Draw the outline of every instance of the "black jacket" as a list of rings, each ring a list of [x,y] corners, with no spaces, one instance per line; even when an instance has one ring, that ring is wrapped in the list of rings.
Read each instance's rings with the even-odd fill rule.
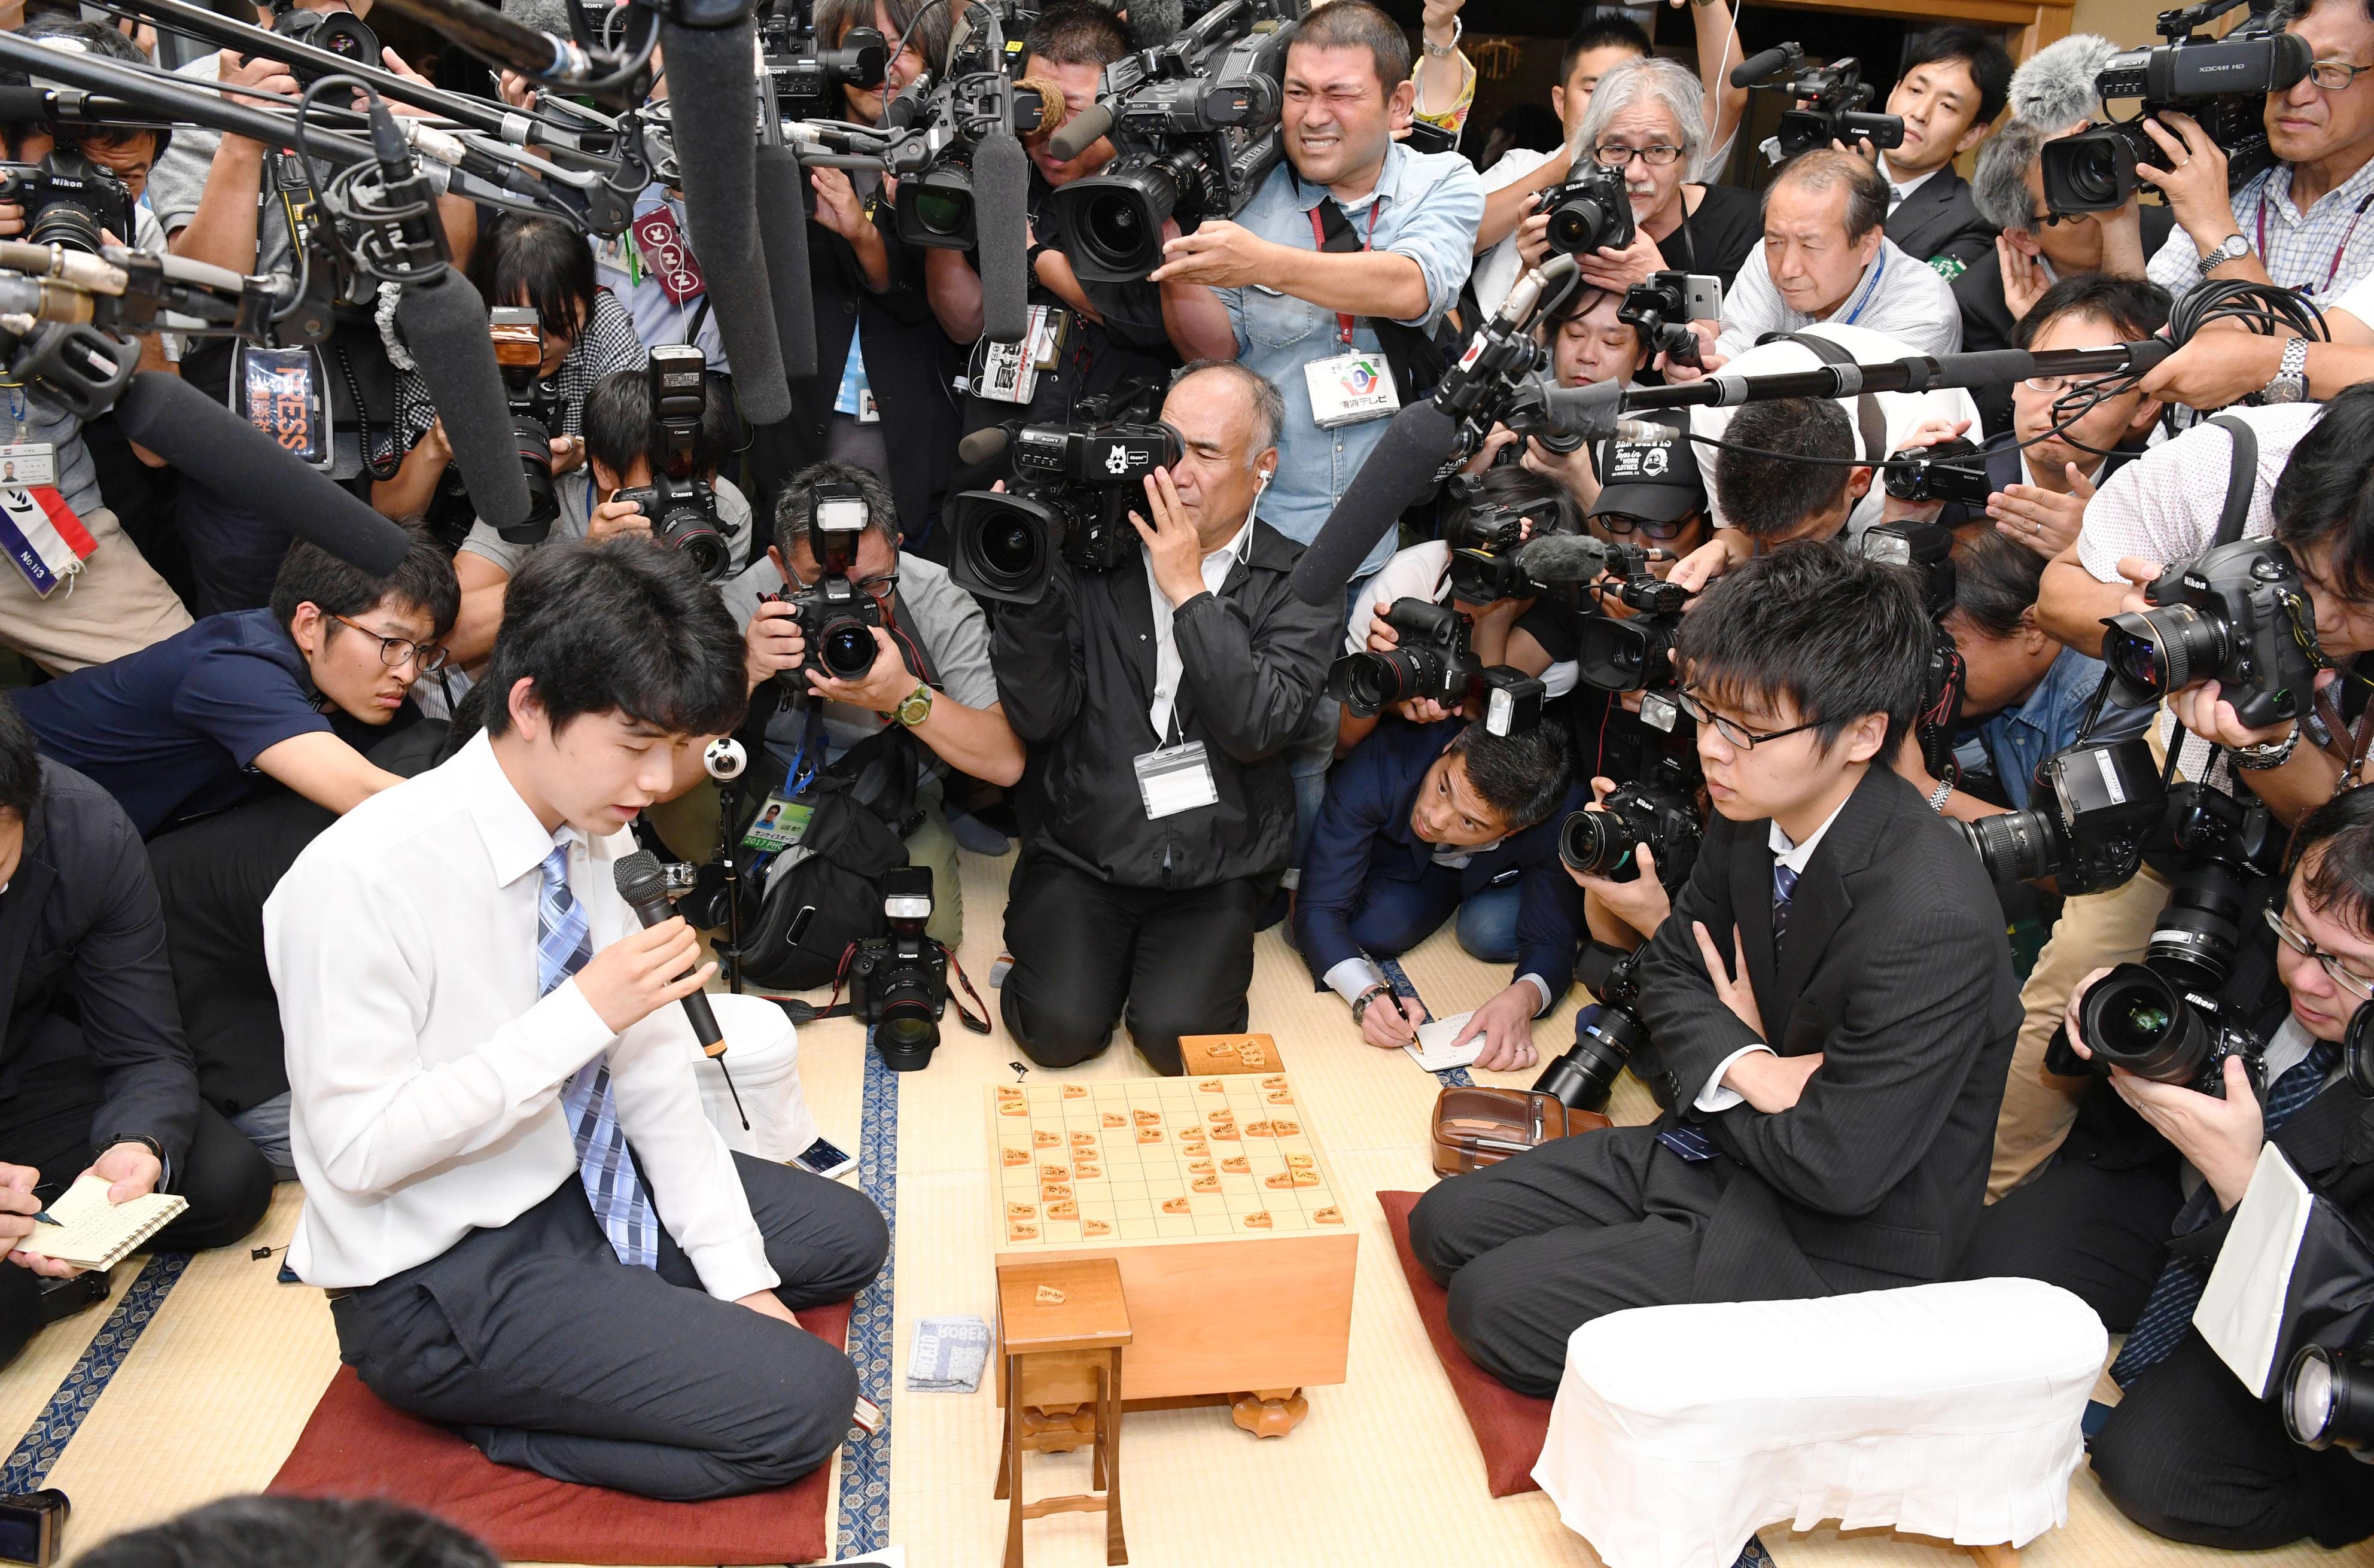
[[[16,1095],[21,1075],[40,1067],[87,1055],[103,1078],[105,1099],[89,1132],[94,1150],[137,1135],[156,1141],[170,1164],[179,1166],[194,1131],[198,1100],[196,1074],[181,1024],[160,910],[146,848],[125,813],[104,789],[75,771],[44,760],[42,797],[27,824],[22,860],[0,898],[0,1011],[8,1019],[0,1047],[0,1100]]]
[[[1992,259],[1996,230],[1977,210],[1969,184],[1950,163],[1926,179],[1887,216],[1884,227],[1886,237],[1914,259],[1937,264],[1947,281]]]
[[[1292,854],[1296,813],[1285,750],[1303,730],[1342,633],[1335,608],[1309,605],[1287,591],[1287,578],[1302,549],[1259,521],[1218,595],[1198,594],[1176,609],[1173,630],[1183,670],[1175,705],[1177,733],[1157,736],[1149,720],[1157,657],[1147,572],[1135,556],[1108,572],[1076,572],[1059,563],[1046,596],[1036,605],[1005,607],[999,615],[992,653],[1005,716],[1028,748],[1018,809],[1025,846],[1123,887],[1190,888],[1284,871]],[[1133,760],[1181,736],[1205,745],[1217,797],[1216,804],[1150,821],[1146,814]]]
[[[1700,1250],[1694,1300],[1774,1299],[1945,1279],[1980,1211],[1997,1114],[2022,1012],[1994,895],[1966,844],[1898,775],[1873,766],[1829,827],[1794,888],[1785,943],[1775,960],[1769,823],[1712,818],[1692,876],[1642,960],[1640,1005],[1675,1105],[1663,1122],[1692,1121],[1727,1155],[1728,1180]],[[1721,1062],[1758,1038],[1715,994],[1691,931],[1701,921],[1728,954],[1737,926],[1768,1043],[1784,1058],[1821,1051],[1825,1060],[1792,1109],[1769,1116],[1743,1104],[1710,1116],[1690,1106]]]

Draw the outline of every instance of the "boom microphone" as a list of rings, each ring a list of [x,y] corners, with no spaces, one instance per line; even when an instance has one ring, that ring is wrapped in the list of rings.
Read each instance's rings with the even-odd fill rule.
[[[1316,606],[1340,605],[1346,588],[1378,540],[1395,525],[1403,510],[1427,495],[1443,461],[1455,450],[1459,424],[1429,400],[1408,404],[1399,411],[1293,570],[1289,585],[1298,599]]]
[[[752,25],[746,19],[735,26],[710,29],[663,22],[663,41],[670,86],[670,103],[692,250],[702,261],[711,301],[745,415],[755,425],[775,424],[790,416],[792,405],[756,216],[756,44]],[[1017,226],[1027,199],[1027,183],[1016,193]]]
[[[1132,0],[1125,9],[1133,51],[1155,49],[1170,42],[1181,29],[1184,21],[1184,0]]]
[[[1010,443],[1009,434],[1003,426],[993,426],[970,433],[960,439],[957,450],[961,463],[969,468],[985,462],[1003,453]]]
[[[1802,56],[1802,51],[1794,45],[1784,44],[1765,51],[1749,57],[1733,69],[1729,77],[1730,86],[1735,88],[1745,88],[1762,80]]]
[[[615,861],[614,875],[616,889],[646,930],[676,917],[668,896],[665,875],[656,857],[648,850],[638,849]],[[726,1049],[723,1035],[704,993],[696,989],[682,999],[682,1004],[706,1056],[721,1057]]]
[[[2098,34],[2073,34],[2040,50],[2013,74],[2009,94],[2014,115],[2051,135],[2066,130],[2081,121],[2100,118],[2103,109],[2094,82],[2102,65],[2119,50],[2113,42]]]
[[[1073,116],[1049,139],[1048,149],[1059,159],[1068,162],[1081,156],[1098,140],[1109,132],[1114,122],[1112,111],[1099,100],[1078,114]]]
[[[292,532],[374,576],[393,575],[410,547],[405,531],[306,463],[294,458],[269,436],[177,376],[159,371],[136,374],[114,407],[127,438],[154,451],[206,486],[226,496],[273,495]]]
[[[527,519],[533,505],[511,428],[508,401],[492,347],[487,310],[470,281],[449,268],[427,282],[407,282],[400,287],[395,312],[406,344],[442,421],[448,443],[476,513],[499,529],[517,525]]]
[[[817,376],[818,357],[805,203],[805,179],[796,152],[788,146],[763,144],[757,148],[755,171],[758,226],[784,372],[791,380]]]
[[[982,287],[984,333],[991,341],[1008,345],[1021,342],[1028,328],[1028,216],[1029,163],[1027,152],[1011,130],[1000,125],[982,136],[976,152],[972,176],[978,257]]]

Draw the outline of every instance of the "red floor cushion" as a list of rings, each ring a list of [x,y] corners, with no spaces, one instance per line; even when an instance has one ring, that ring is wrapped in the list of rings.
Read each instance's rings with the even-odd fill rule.
[[[614,1490],[563,1482],[491,1461],[462,1437],[388,1406],[364,1387],[351,1367],[341,1366],[268,1491],[301,1496],[387,1499],[426,1511],[477,1536],[503,1559],[604,1564],[743,1564],[809,1562],[826,1556],[830,1465],[777,1491],[695,1504],[651,1500]],[[835,1345],[845,1345],[851,1303],[800,1312],[801,1325]]]
[[[1434,1351],[1442,1364],[1485,1460],[1489,1494],[1499,1498],[1538,1489],[1530,1473],[1539,1457],[1550,1419],[1552,1401],[1512,1392],[1474,1363],[1453,1339],[1448,1322],[1448,1293],[1417,1263],[1409,1243],[1409,1214],[1423,1194],[1405,1191],[1380,1191],[1376,1196],[1385,1215],[1399,1261]]]

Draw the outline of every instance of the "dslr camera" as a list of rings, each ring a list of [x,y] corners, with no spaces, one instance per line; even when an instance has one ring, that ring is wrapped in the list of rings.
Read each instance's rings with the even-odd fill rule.
[[[2139,737],[2117,742],[2081,742],[2051,755],[2039,766],[2030,808],[1953,824],[1979,856],[1991,880],[2000,884],[2052,877],[2065,895],[2101,892],[2125,884],[2137,872],[2145,848],[2167,820],[2170,796],[2146,739]]]
[[[2153,609],[2108,617],[2102,655],[2132,707],[2205,679],[2216,679],[2242,725],[2256,730],[2305,714],[2312,702],[2314,677],[2324,662],[2318,641],[2312,603],[2286,548],[2272,540],[2246,540],[2213,548],[2193,559],[2172,566],[2144,591]]]
[[[1183,443],[1174,427],[1145,417],[1109,419],[1110,404],[1091,398],[1079,404],[1087,425],[1015,426],[1009,441],[1013,478],[1006,492],[965,491],[951,498],[947,509],[954,543],[949,574],[958,585],[985,599],[1028,604],[1042,599],[1057,559],[1081,570],[1106,571],[1134,558],[1139,543],[1128,512],[1143,506],[1145,477],[1158,468],[1172,467],[1183,457]],[[1143,415],[1154,388],[1119,412]]]
[[[1132,53],[1105,66],[1098,104],[1109,116],[1118,156],[1101,170],[1055,190],[1052,198],[1075,274],[1085,282],[1121,282],[1140,279],[1160,263],[1163,223],[1174,217],[1182,230],[1240,212],[1284,154],[1278,121],[1283,99],[1281,79],[1288,28],[1307,8],[1306,0],[1226,0],[1159,47]]]
[[[2244,0],[2206,0],[2205,4],[2159,13],[2156,29],[2168,41],[2115,54],[2098,71],[2093,86],[2102,100],[2140,99],[2140,111],[2130,119],[2044,144],[2039,167],[2047,211],[2056,215],[2117,210],[2133,196],[2140,183],[2137,161],[2165,167],[2166,156],[2144,129],[2143,121],[2172,108],[2190,114],[2227,157],[2229,195],[2276,162],[2264,130],[2264,97],[2286,90],[2309,75],[2314,53],[2306,39],[2278,30],[2255,3],[2251,17],[2220,40],[2195,30]]]
[[[1933,619],[1941,618],[1953,605],[1958,580],[1951,554],[1954,538],[1952,528],[1939,522],[1902,521],[1873,526],[1855,546],[1865,558],[1913,571],[1921,584],[1924,607]],[[1890,492],[1895,494],[1896,470],[1888,469]]]
[[[1636,230],[1634,216],[1623,172],[1592,163],[1583,174],[1542,192],[1534,212],[1548,215],[1545,236],[1551,251],[1580,256],[1592,254],[1604,247],[1621,251],[1632,243]]]
[[[519,522],[498,529],[506,542],[532,544],[545,541],[558,509],[554,489],[550,442],[562,419],[558,384],[541,376],[544,342],[539,315],[533,307],[496,306],[488,313],[496,360],[505,386],[515,447],[526,478],[531,508]]]
[[[1964,437],[1924,446],[1908,447],[1890,453],[1882,473],[1886,494],[1897,498],[1915,502],[1956,502],[1982,509],[1992,492],[1979,446]]]
[[[1597,811],[1578,811],[1569,815],[1561,826],[1557,850],[1563,862],[1573,872],[1620,883],[1637,881],[1641,873],[1636,851],[1644,845],[1653,855],[1659,881],[1670,895],[1687,881],[1701,840],[1702,823],[1692,791],[1639,780],[1611,790]]]
[[[732,550],[711,482],[695,472],[695,449],[707,398],[704,352],[694,345],[660,345],[651,349],[647,373],[654,423],[662,438],[665,456],[650,486],[618,490],[612,499],[635,505],[651,521],[654,542],[683,553],[710,581],[721,581],[733,573]]]
[[[1646,281],[1629,286],[1618,308],[1617,321],[1634,328],[1644,357],[1665,354],[1672,362],[1697,367],[1703,343],[1688,323],[1695,319],[1720,319],[1722,286],[1718,276],[1662,270]]]
[[[1806,150],[1828,147],[1835,141],[1851,147],[1866,139],[1876,149],[1900,146],[1905,130],[1900,116],[1869,111],[1875,88],[1861,80],[1859,60],[1849,55],[1821,66],[1806,66],[1802,47],[1794,42],[1776,46],[1785,58],[1771,76],[1758,85],[1781,90],[1798,103],[1782,113],[1776,136],[1764,148],[1769,161],[1776,165]]]
[[[947,955],[942,945],[924,933],[934,908],[933,873],[928,867],[903,866],[884,872],[884,913],[888,934],[854,942],[847,966],[851,1015],[875,1027],[875,1043],[886,1066],[898,1072],[926,1068],[939,1041],[939,1023],[947,1002]]]
[[[1572,1109],[1604,1113],[1617,1076],[1639,1058],[1645,1068],[1651,1043],[1648,1027],[1635,1008],[1640,995],[1637,970],[1645,945],[1622,955],[1602,977],[1586,982],[1595,1000],[1577,1012],[1575,1046],[1548,1063],[1532,1089],[1551,1095]],[[1595,942],[1587,945],[1577,967],[1581,971],[1604,965],[1614,951]]]
[[[103,246],[102,230],[113,233],[125,246],[135,242],[133,200],[127,187],[112,171],[95,162],[78,146],[62,143],[37,164],[0,163],[0,202],[16,204],[24,210],[23,243],[57,246],[96,257]]]
[[[1329,670],[1326,691],[1356,718],[1370,718],[1395,703],[1424,698],[1455,709],[1479,696],[1487,732],[1501,736],[1531,729],[1539,722],[1546,688],[1542,682],[1508,666],[1482,667],[1471,650],[1472,618],[1453,608],[1410,596],[1394,601],[1382,619],[1399,634],[1399,644],[1388,652],[1359,651],[1338,658]]]
[[[768,9],[758,22],[757,30],[764,72],[772,90],[775,114],[782,120],[843,119],[846,114],[845,85],[869,90],[882,87],[888,57],[887,44],[881,32],[871,27],[851,27],[837,48],[821,47],[817,38],[813,0],[787,0]]]
[[[884,624],[879,603],[852,580],[859,545],[870,520],[869,508],[856,486],[833,481],[815,486],[808,535],[810,550],[820,569],[817,583],[774,600],[793,605],[807,654],[827,675],[846,681],[861,679],[870,673],[879,650],[871,631]]]

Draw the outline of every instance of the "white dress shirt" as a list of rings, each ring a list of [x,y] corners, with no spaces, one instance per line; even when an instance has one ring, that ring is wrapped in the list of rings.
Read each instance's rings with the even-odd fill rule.
[[[1823,321],[1866,328],[1901,340],[1912,353],[1938,356],[1961,348],[1962,321],[1951,287],[1935,271],[1884,238],[1878,254],[1843,301]],[[1716,351],[1735,359],[1768,333],[1795,331],[1813,324],[1817,319],[1790,307],[1770,280],[1764,246],[1751,251],[1724,298]]]
[[[1844,809],[1844,800],[1803,843],[1793,843],[1776,821],[1769,823],[1769,842],[1778,866],[1785,866],[1801,876],[1828,831]],[[1760,1042],[1730,1054],[1719,1063],[1693,1102],[1698,1109],[1712,1114],[1744,1103],[1745,1096],[1722,1083],[1730,1066],[1743,1056],[1757,1051],[1773,1054],[1769,1045]]]
[[[658,1214],[715,1298],[731,1300],[777,1284],[728,1147],[705,1116],[694,1069],[700,1052],[680,1007],[669,1006],[614,1035],[571,979],[538,1000],[539,867],[556,843],[509,781],[482,733],[446,764],[373,796],[327,827],[299,858],[264,906],[265,955],[280,1002],[291,1095],[289,1145],[307,1198],[288,1262],[309,1284],[365,1287],[441,1255],[473,1229],[506,1225],[578,1175],[577,1151],[558,1100],[563,1082],[606,1050],[618,1119],[639,1159]],[[641,926],[615,887],[613,863],[637,847],[624,829],[601,840],[570,844],[569,885],[586,916],[594,954]]]
[[[1922,184],[1939,171],[1933,170],[1906,181],[1898,181],[1884,152],[1879,156],[1879,170],[1890,187],[1888,211],[1890,215]]]
[[[1175,608],[1156,579],[1151,554],[1142,550],[1157,646],[1156,682],[1149,711],[1149,720],[1160,742],[1168,733],[1176,696],[1184,670],[1175,639]],[[1199,569],[1205,591],[1217,595],[1225,584],[1229,572],[1249,540],[1253,520],[1250,518],[1225,546],[1204,556]]]

